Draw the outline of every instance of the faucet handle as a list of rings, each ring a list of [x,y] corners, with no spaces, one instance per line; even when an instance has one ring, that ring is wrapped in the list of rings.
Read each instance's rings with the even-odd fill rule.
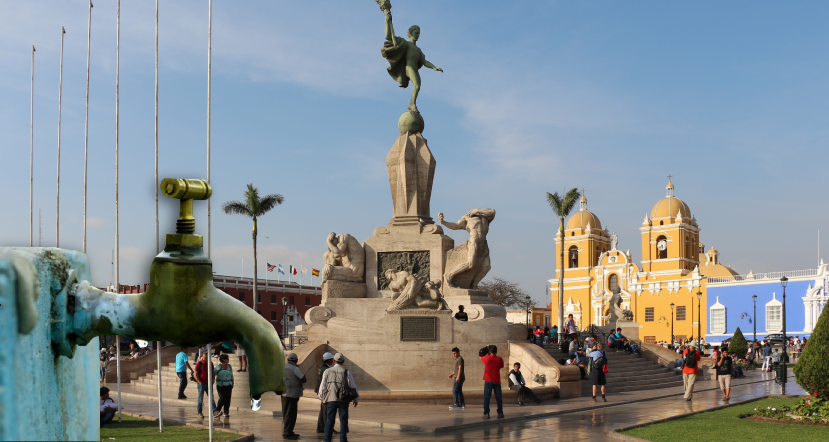
[[[205,200],[210,198],[212,191],[210,184],[206,180],[198,179],[180,179],[166,178],[161,181],[160,188],[163,195],[169,198],[185,200],[186,199]]]
[[[193,234],[195,231],[195,219],[193,215],[193,200],[205,200],[211,197],[212,191],[210,185],[206,180],[198,179],[182,179],[164,178],[160,185],[160,189],[163,195],[167,197],[180,200],[179,218],[176,223],[176,234]]]

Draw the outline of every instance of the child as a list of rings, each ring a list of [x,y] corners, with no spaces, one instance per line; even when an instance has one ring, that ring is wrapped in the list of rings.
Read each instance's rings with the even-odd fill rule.
[[[772,358],[773,366],[776,368],[778,365],[780,361],[780,354],[778,351],[778,349],[774,349],[773,351]]]

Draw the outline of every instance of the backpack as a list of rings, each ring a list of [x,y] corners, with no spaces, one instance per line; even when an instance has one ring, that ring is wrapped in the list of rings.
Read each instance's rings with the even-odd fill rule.
[[[351,402],[359,397],[356,389],[352,388],[348,385],[348,370],[346,369],[344,373],[343,381],[342,385],[337,393],[338,399],[343,402]]]
[[[684,358],[683,365],[685,367],[691,368],[695,368],[696,366],[696,351],[694,350],[689,350],[686,354]]]
[[[602,356],[594,361],[593,366],[594,369],[600,369],[605,373],[607,373],[607,359],[606,354],[603,350],[602,352]]]

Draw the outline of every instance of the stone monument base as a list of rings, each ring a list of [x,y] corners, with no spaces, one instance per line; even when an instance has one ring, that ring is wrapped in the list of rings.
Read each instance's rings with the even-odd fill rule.
[[[364,283],[340,281],[336,280],[324,280],[321,285],[322,287],[322,299],[333,298],[366,298],[366,284]]]

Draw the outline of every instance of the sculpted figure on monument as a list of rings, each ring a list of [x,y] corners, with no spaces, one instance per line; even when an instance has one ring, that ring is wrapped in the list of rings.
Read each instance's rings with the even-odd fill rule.
[[[387,269],[384,276],[390,281],[389,287],[393,292],[393,301],[386,311],[392,311],[404,309],[410,307],[417,308],[441,310],[447,307],[439,290],[440,285],[440,281],[430,281],[418,275],[413,275],[406,271],[401,270]]]
[[[383,57],[387,59],[390,65],[387,69],[390,76],[398,82],[400,87],[407,88],[410,81],[413,85],[413,90],[408,110],[419,114],[416,104],[421,82],[419,73],[419,69],[424,66],[439,72],[444,71],[426,60],[424,54],[416,44],[420,34],[420,28],[416,25],[410,27],[407,34],[409,41],[394,35],[390,0],[376,0],[385,15],[385,35],[386,41],[381,51]]]
[[[488,245],[486,239],[490,224],[495,216],[495,210],[486,208],[472,209],[456,223],[445,221],[443,213],[438,214],[439,222],[448,228],[454,230],[459,230],[463,229],[469,232],[470,238],[467,243],[467,261],[451,269],[447,269],[444,276],[448,287],[457,287],[452,280],[459,274],[468,272],[472,274],[470,288],[475,289],[491,268]]]
[[[353,237],[349,234],[342,234],[338,235],[332,231],[327,238],[327,245],[328,251],[324,255],[324,261],[325,265],[323,269],[322,276],[323,280],[335,280],[351,282],[363,282],[365,255],[362,245]]]
[[[630,310],[622,308],[621,303],[622,305],[621,290],[617,285],[614,289],[610,302],[610,316],[609,321],[610,323],[617,322],[629,322],[633,320],[633,314]]]

